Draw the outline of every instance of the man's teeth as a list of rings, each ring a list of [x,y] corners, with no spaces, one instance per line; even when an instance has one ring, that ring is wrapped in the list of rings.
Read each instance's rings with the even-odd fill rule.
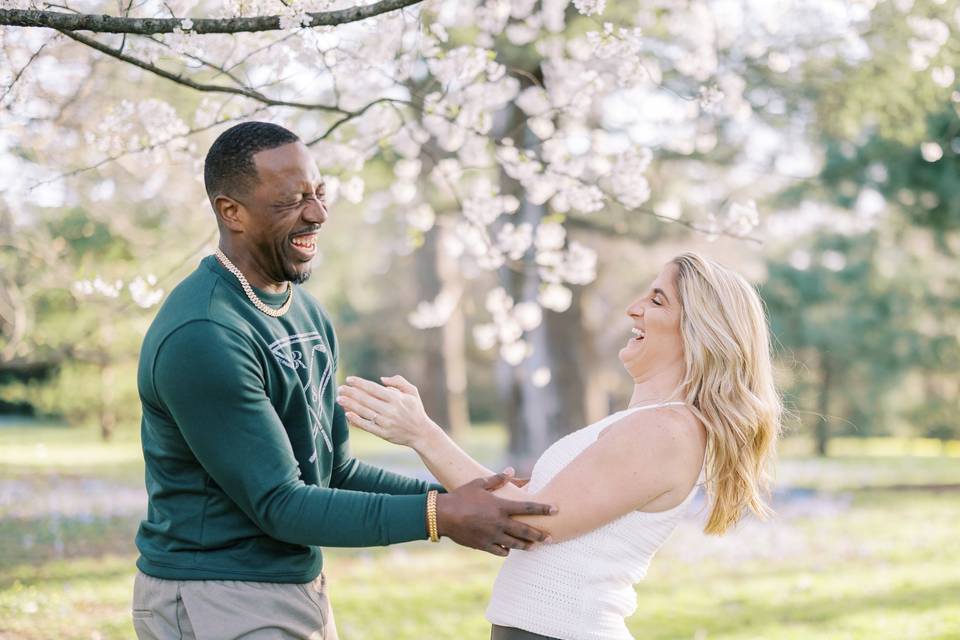
[[[315,238],[311,237],[309,239],[305,238],[301,239],[299,238],[295,238],[291,240],[292,244],[298,247],[308,249],[313,249],[315,246]]]
[[[631,331],[637,340],[642,339],[645,337],[645,333],[643,330],[636,328],[632,328]]]

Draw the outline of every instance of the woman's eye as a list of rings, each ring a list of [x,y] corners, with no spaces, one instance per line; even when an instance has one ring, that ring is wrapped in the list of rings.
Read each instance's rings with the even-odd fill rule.
[[[651,302],[652,301],[656,306],[662,306],[661,302],[656,298],[652,298]]]

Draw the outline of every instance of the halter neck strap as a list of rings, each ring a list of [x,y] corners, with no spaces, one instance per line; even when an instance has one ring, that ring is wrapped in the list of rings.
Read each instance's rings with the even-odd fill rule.
[[[665,407],[672,406],[686,406],[686,403],[682,401],[669,401],[667,402],[657,403],[649,405],[644,405],[632,407],[628,407],[627,409],[623,410],[624,412],[629,411],[641,410]]]

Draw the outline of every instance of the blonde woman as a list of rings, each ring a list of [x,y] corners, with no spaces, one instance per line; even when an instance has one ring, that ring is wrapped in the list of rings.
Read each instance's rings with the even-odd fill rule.
[[[769,512],[764,496],[768,488],[767,470],[779,431],[781,406],[773,381],[768,329],[760,298],[743,277],[694,253],[683,254],[667,264],[647,291],[626,309],[633,333],[618,355],[634,383],[630,406],[557,441],[540,457],[526,486],[508,485],[499,491],[504,497],[532,499],[558,506],[557,515],[518,518],[551,534],[548,543],[509,554],[499,573],[486,614],[493,626],[491,639],[619,640],[632,638],[624,621],[637,607],[633,585],[644,577],[651,558],[675,528],[702,483],[709,499],[708,534],[723,534],[749,510],[762,517]],[[436,478],[450,490],[491,472],[468,456],[425,413],[416,388],[399,376],[383,379],[384,385],[349,377],[338,398],[352,424],[392,442],[413,448]]]

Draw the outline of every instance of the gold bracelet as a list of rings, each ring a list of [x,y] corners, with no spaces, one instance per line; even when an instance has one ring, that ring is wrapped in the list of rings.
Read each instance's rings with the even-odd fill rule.
[[[437,504],[438,490],[430,490],[427,494],[427,504],[426,511],[429,540],[432,542],[439,542],[440,538],[438,530],[437,517]]]

